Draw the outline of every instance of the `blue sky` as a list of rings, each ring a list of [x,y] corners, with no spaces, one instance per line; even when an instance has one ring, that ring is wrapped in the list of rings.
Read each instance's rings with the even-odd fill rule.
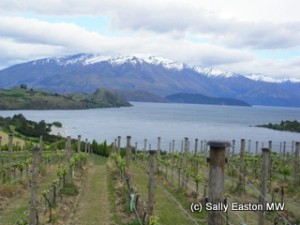
[[[59,56],[80,53],[100,53],[105,55],[126,54],[159,55],[191,65],[207,67],[213,67],[223,70],[245,74],[260,73],[276,78],[300,78],[300,2],[296,0],[225,0],[163,0],[141,1],[129,0],[87,0],[83,2],[78,0],[0,0],[0,68],[4,68],[14,64],[39,58]]]

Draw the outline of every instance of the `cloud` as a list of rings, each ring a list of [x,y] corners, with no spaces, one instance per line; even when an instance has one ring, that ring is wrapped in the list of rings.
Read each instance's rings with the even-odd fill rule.
[[[250,61],[246,62],[239,62],[229,65],[221,65],[219,68],[226,71],[233,71],[237,73],[244,74],[261,74],[269,76],[278,79],[296,78],[296,79],[300,80],[300,58],[298,57],[297,57],[290,60],[278,59],[279,60],[262,59],[258,59],[256,58]]]
[[[293,50],[300,46],[300,15],[297,10],[300,2],[293,0],[282,1],[278,0],[255,0],[248,2],[237,0],[217,1],[175,0],[155,0],[149,1],[121,0],[88,0],[84,2],[77,0],[56,0],[48,1],[28,0],[24,1],[14,0],[0,0],[0,50],[2,54],[0,58],[2,67],[18,62],[44,57],[65,55],[82,52],[101,53],[111,55],[119,53],[124,54],[136,54],[161,55],[171,59],[185,62],[191,65],[214,66],[227,69],[228,71],[248,73],[257,72],[281,76],[285,74],[300,76],[296,58],[291,60],[274,60],[257,58],[252,50],[258,51],[262,49],[272,50],[277,49]],[[109,23],[109,28],[113,31],[111,35],[92,32],[74,23],[58,22],[45,22],[53,16],[63,22],[65,17],[69,21],[79,16],[98,16],[105,17]],[[45,20],[29,19],[30,15],[38,15]]]
[[[105,16],[111,20],[110,28],[116,31],[135,33],[142,31],[158,34],[175,34],[179,37],[184,37],[187,35],[200,35],[208,37],[209,42],[215,44],[219,44],[233,48],[274,49],[279,49],[297,47],[300,45],[300,15],[296,9],[300,4],[294,0],[288,0],[283,2],[278,0],[267,0],[263,1],[255,0],[246,3],[238,0],[218,1],[203,1],[189,0],[185,1],[175,0],[164,0],[163,2],[158,0],[147,1],[123,0],[105,0],[99,1],[93,0],[85,1],[84,5],[80,0],[49,1],[27,0],[28,1],[10,0],[2,0],[0,8],[4,12],[32,12],[44,15],[53,15],[61,17],[70,16],[68,17],[83,15]]]
[[[0,45],[7,46],[6,52],[10,51],[17,56],[20,54],[14,50],[18,47],[23,49],[23,52],[30,52],[32,57],[40,55],[44,49],[44,55],[70,54],[80,52],[100,52],[106,54],[114,54],[119,53],[126,54],[139,53],[158,54],[178,60],[199,62],[199,64],[220,64],[248,60],[252,57],[249,54],[239,50],[229,49],[205,43],[194,43],[180,38],[176,39],[161,35],[156,35],[140,34],[136,36],[123,37],[108,37],[95,32],[88,31],[74,24],[64,23],[50,23],[41,21],[34,19],[27,19],[19,17],[2,17],[0,19],[0,34],[2,38],[0,41]],[[24,58],[21,53],[20,58]]]

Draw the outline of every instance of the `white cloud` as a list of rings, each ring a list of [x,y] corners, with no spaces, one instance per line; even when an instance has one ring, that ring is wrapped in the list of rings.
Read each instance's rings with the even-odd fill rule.
[[[0,43],[8,39],[11,40],[9,45],[3,44],[14,49],[14,46],[21,46],[24,48],[28,48],[28,52],[36,52],[31,49],[35,46],[40,51],[44,47],[45,55],[48,51],[49,55],[66,53],[87,52],[102,52],[109,54],[121,53],[126,54],[138,53],[159,54],[172,57],[176,59],[183,59],[186,61],[198,61],[203,64],[213,63],[216,64],[229,63],[233,61],[249,60],[249,54],[238,50],[233,50],[209,44],[195,43],[181,39],[175,39],[162,35],[153,35],[143,34],[133,37],[107,37],[97,33],[88,31],[74,24],[62,23],[52,23],[44,22],[34,19],[26,19],[18,17],[0,17],[0,34],[2,38]],[[53,49],[48,47],[53,45]],[[16,56],[19,54],[16,51]]]
[[[192,65],[215,66],[232,71],[247,73],[258,72],[280,76],[287,75],[300,77],[297,59],[291,60],[278,60],[260,59],[253,54],[251,49],[285,49],[292,50],[300,46],[300,15],[298,11],[300,4],[298,0],[251,0],[204,0],[200,2],[196,0],[154,0],[150,1],[122,0],[88,0],[83,2],[78,0],[28,0],[24,1],[14,0],[0,0],[0,50],[2,54],[0,58],[0,66],[9,65],[16,62],[34,59],[41,56],[54,56],[85,52],[98,52],[106,54],[132,54],[136,53],[160,55],[188,63]],[[78,16],[104,16],[110,20],[110,29],[117,32],[117,36],[92,32],[78,25],[64,22],[58,23],[52,23],[35,19],[21,17],[30,14],[60,18],[63,22],[65,17],[70,18]],[[192,40],[193,37],[200,39],[199,41]]]
[[[99,1],[93,0],[85,1],[84,4],[78,0],[50,1],[26,0],[28,1],[10,0],[2,0],[0,8],[4,12],[32,12],[44,15],[69,16],[88,15],[105,16],[111,19],[110,27],[115,30],[135,32],[142,30],[158,34],[169,33],[183,37],[187,34],[192,35],[202,35],[209,36],[211,43],[219,42],[220,44],[238,48],[243,47],[262,49],[275,49],[295,47],[300,46],[300,15],[297,10],[300,6],[300,2],[293,0],[279,1],[281,0],[266,0],[262,1],[258,0],[247,1],[243,0],[213,0],[215,1],[205,0],[201,1],[191,0],[186,1],[180,0],[166,0],[162,1],[158,0],[147,1],[123,0],[105,0]]]

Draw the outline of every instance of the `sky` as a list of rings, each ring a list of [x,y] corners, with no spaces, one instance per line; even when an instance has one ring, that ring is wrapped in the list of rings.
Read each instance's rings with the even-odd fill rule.
[[[212,67],[227,71],[245,74],[261,74],[280,79],[289,78],[300,79],[300,0],[171,0],[80,0],[0,0],[0,68],[5,68],[14,64],[46,57],[57,57],[80,53],[94,53],[106,55],[144,55],[161,56],[193,66]]]

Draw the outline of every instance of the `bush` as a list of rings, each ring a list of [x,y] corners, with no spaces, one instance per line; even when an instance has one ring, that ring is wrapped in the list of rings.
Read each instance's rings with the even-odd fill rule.
[[[60,128],[62,127],[62,123],[57,121],[56,121],[51,124],[54,126]]]

